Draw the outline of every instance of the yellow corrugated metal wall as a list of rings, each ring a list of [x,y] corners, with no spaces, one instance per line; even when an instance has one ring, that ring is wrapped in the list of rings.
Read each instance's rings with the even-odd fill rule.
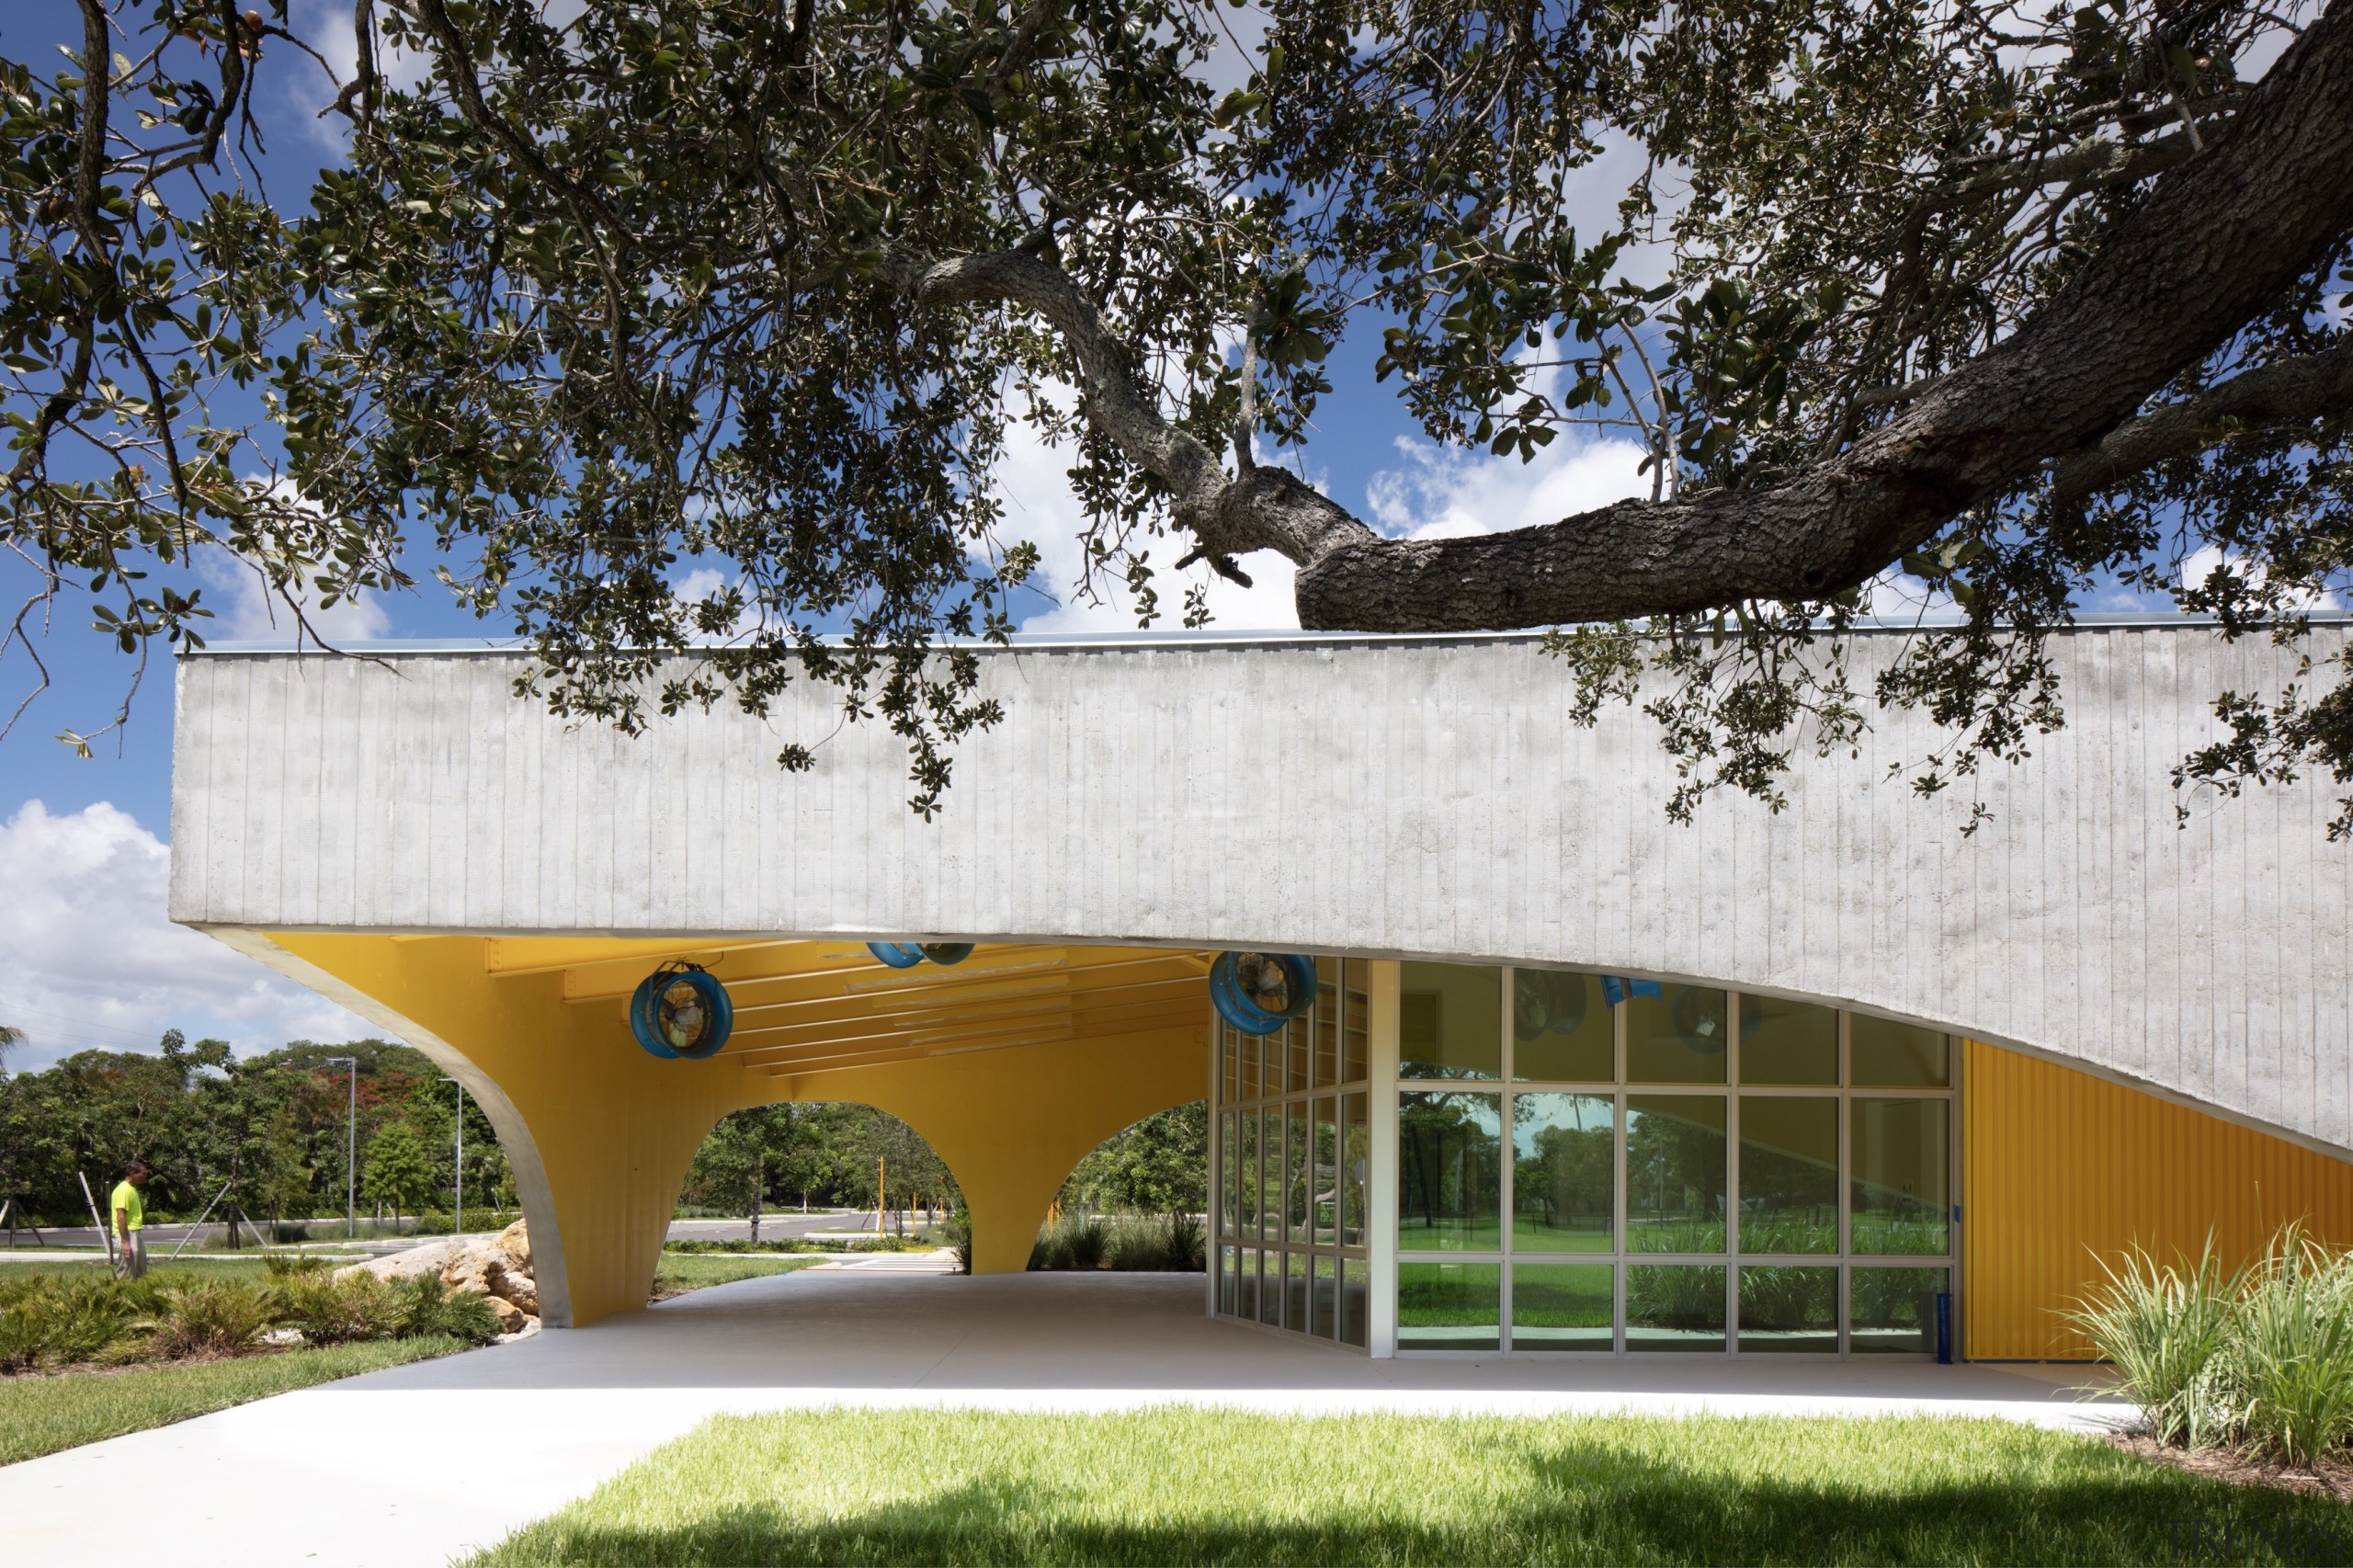
[[[2195,1257],[2210,1232],[2227,1267],[2258,1256],[2279,1223],[2301,1216],[2317,1237],[2353,1245],[2353,1165],[2088,1074],[1969,1040],[1963,1079],[1963,1311],[1965,1354],[1973,1358],[2089,1358],[2090,1346],[2066,1328],[2057,1314],[2103,1278],[2095,1256],[2117,1257],[2137,1244],[2165,1262],[2180,1248]]]

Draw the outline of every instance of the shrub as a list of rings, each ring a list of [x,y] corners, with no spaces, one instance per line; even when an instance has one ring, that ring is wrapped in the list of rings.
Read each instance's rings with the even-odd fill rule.
[[[145,1352],[161,1357],[208,1358],[236,1354],[250,1348],[273,1319],[272,1304],[264,1290],[253,1281],[231,1279],[206,1279],[175,1286],[167,1291],[162,1309],[150,1320]]]
[[[386,1281],[364,1271],[340,1279],[317,1269],[290,1274],[276,1284],[273,1293],[277,1322],[298,1330],[314,1346],[387,1339],[402,1335],[410,1309],[404,1293]]]
[[[131,1336],[139,1317],[156,1300],[154,1289],[129,1286],[105,1274],[76,1278],[34,1273],[18,1279],[0,1281],[0,1370],[14,1371],[93,1360]]]
[[[499,1320],[485,1297],[471,1293],[450,1291],[438,1276],[426,1274],[393,1283],[403,1300],[396,1331],[403,1336],[441,1335],[476,1345],[488,1342],[500,1333]]]

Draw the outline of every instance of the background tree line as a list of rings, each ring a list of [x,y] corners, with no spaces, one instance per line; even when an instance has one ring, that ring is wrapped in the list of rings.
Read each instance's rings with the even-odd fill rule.
[[[437,1064],[414,1048],[376,1039],[332,1045],[302,1041],[241,1058],[221,1040],[188,1040],[171,1029],[155,1054],[91,1050],[39,1071],[0,1077],[0,1199],[14,1199],[17,1215],[46,1224],[86,1222],[80,1175],[97,1191],[135,1158],[152,1166],[149,1208],[157,1217],[193,1218],[226,1183],[247,1215],[273,1220],[339,1216],[344,1210],[352,1108],[345,1057],[357,1058],[358,1195],[362,1209],[403,1215],[449,1208],[453,1199],[456,1093]],[[682,1210],[740,1214],[760,1208],[915,1206],[947,1212],[962,1203],[951,1172],[916,1131],[897,1119],[864,1104],[831,1103],[756,1107],[723,1119],[699,1149],[678,1196]],[[1106,1141],[1072,1173],[1061,1200],[1103,1210],[1199,1211],[1206,1203],[1206,1115],[1199,1103],[1150,1117]],[[464,1104],[464,1180],[468,1209],[517,1206],[511,1167],[486,1115],[470,1096]]]
[[[343,1212],[353,1102],[344,1057],[358,1059],[357,1114],[360,1203],[406,1212],[449,1204],[454,1181],[456,1094],[434,1062],[413,1048],[375,1039],[331,1045],[302,1041],[242,1058],[218,1039],[188,1042],[179,1030],[168,1030],[156,1054],[92,1050],[68,1057],[49,1068],[0,1079],[0,1197],[14,1198],[26,1216],[58,1224],[86,1221],[79,1173],[97,1189],[136,1157],[153,1169],[148,1203],[156,1214],[192,1218],[226,1183],[246,1214],[294,1220]],[[514,1203],[511,1173],[488,1119],[470,1098],[465,1108],[465,1184],[470,1201]]]

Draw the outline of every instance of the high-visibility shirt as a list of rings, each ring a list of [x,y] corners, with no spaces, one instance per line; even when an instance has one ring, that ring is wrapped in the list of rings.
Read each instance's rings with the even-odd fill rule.
[[[127,1179],[119,1183],[113,1191],[111,1199],[111,1210],[125,1212],[127,1228],[134,1232],[143,1229],[143,1201],[139,1188]]]

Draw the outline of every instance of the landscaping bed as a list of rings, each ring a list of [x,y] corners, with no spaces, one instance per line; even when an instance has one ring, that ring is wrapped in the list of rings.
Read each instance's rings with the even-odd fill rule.
[[[0,1465],[198,1416],[254,1400],[469,1348],[470,1341],[436,1335],[313,1348],[288,1348],[232,1358],[101,1368],[85,1365],[62,1371],[24,1373],[0,1379]]]
[[[475,1560],[479,1563],[1097,1563],[2137,1562],[2177,1561],[2183,1530],[2294,1532],[2302,1542],[2353,1540],[2353,1512],[2328,1499],[2245,1489],[2139,1459],[2095,1438],[1990,1419],[1565,1416],[1546,1418],[1357,1416],[1312,1418],[1167,1407],[1097,1416],[937,1411],[825,1411],[716,1418]]]

